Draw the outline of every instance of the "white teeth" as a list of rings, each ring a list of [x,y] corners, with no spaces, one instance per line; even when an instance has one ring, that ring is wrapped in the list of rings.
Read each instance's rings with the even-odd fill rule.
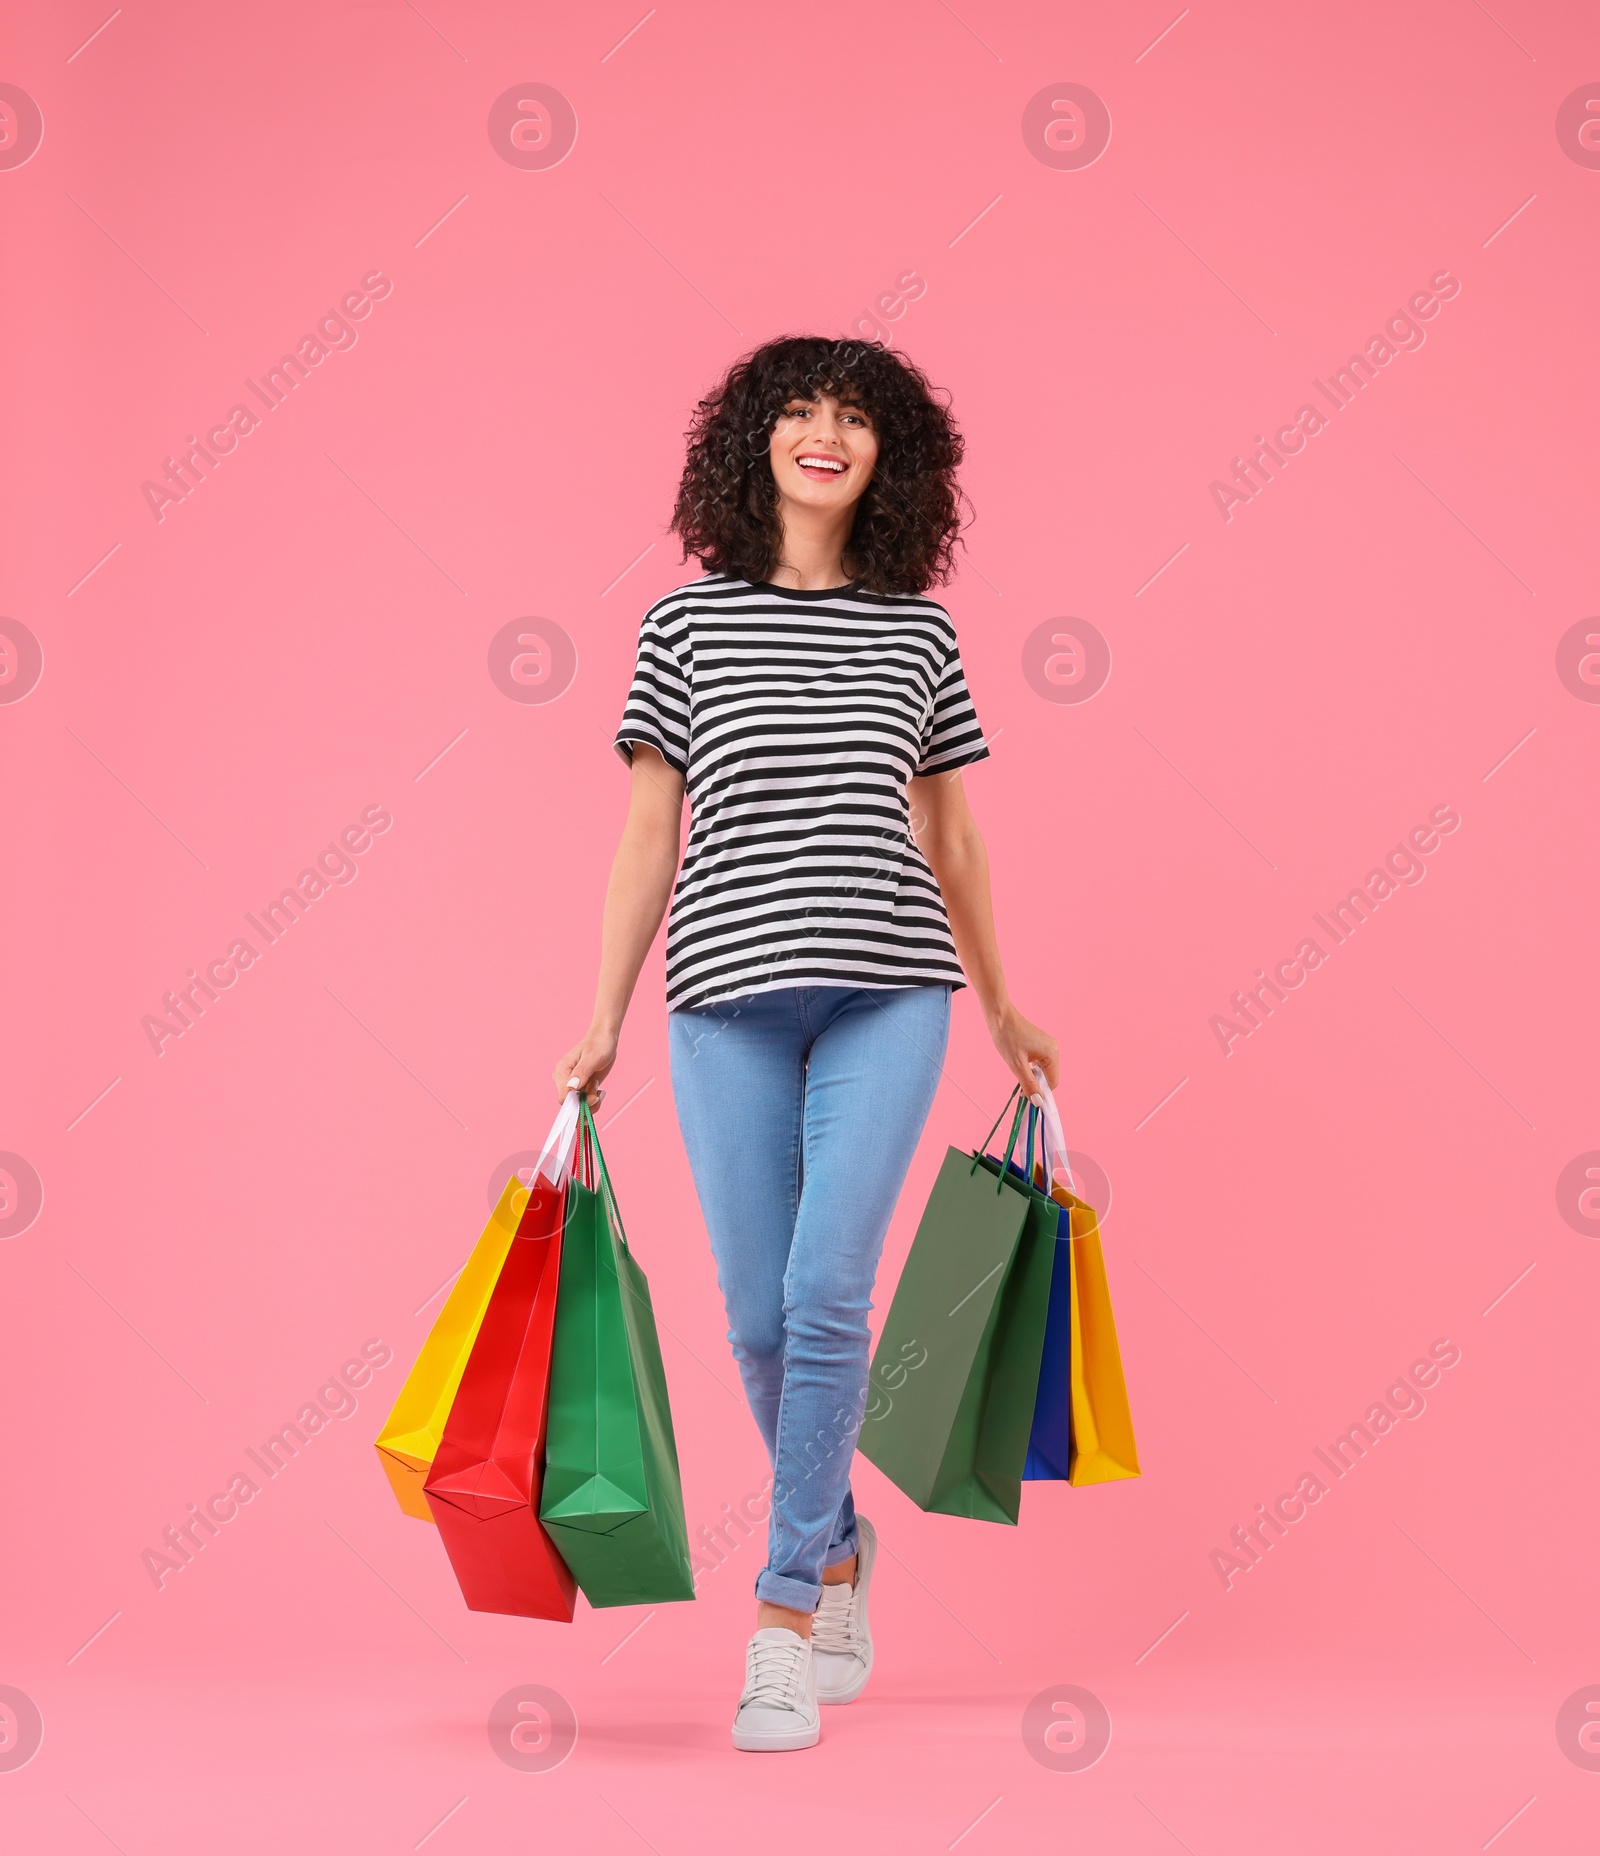
[[[842,462],[816,457],[808,457],[797,461],[803,466],[809,468],[825,468],[830,469],[838,473],[842,473],[846,467]]]

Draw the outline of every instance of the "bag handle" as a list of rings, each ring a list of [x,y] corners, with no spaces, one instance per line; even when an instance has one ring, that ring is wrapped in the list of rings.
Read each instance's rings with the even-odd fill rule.
[[[563,1102],[534,1169],[533,1179],[537,1180],[541,1174],[559,1189],[573,1162],[575,1141],[579,1126],[579,1111],[576,1091],[569,1091]]]
[[[1004,1156],[996,1183],[997,1193],[1004,1189],[1005,1175],[1009,1168],[1022,1126],[1023,1117],[1029,1105],[1021,1096],[1020,1085],[1013,1090],[995,1123],[974,1155],[969,1174],[975,1174],[981,1158],[987,1151],[989,1144],[1005,1115],[1005,1110],[1015,1102],[1016,1107]]]
[[[619,1208],[598,1138],[598,1134],[586,1097],[580,1096],[580,1115],[586,1144],[598,1165],[601,1184],[625,1254],[632,1256]]]
[[[1072,1169],[1058,1108],[1043,1070],[1037,1065],[1030,1065],[1038,1092],[1030,1099],[1042,1118],[1043,1154],[1047,1177],[1053,1178],[1058,1171],[1064,1174],[1069,1190],[1081,1197],[1077,1180]]]
[[[1020,1085],[1016,1085],[1007,1099],[999,1115],[980,1145],[980,1152],[986,1151],[990,1141],[1005,1118],[1007,1112],[1020,1094]]]

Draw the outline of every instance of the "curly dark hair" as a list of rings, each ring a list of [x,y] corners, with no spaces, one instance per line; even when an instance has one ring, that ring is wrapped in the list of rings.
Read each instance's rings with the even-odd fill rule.
[[[855,585],[882,594],[921,592],[949,581],[966,502],[954,478],[965,446],[952,417],[920,370],[903,356],[875,342],[788,335],[764,344],[735,362],[713,392],[697,405],[670,529],[682,538],[684,560],[694,554],[705,569],[758,583],[770,581],[782,539],[777,490],[767,456],[771,429],[792,400],[828,396],[860,405],[872,422],[880,447],[873,478],[859,501],[845,559]]]

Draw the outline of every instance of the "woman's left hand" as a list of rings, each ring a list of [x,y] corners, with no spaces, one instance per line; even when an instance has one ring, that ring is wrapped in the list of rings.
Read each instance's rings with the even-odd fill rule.
[[[1025,1097],[1032,1097],[1038,1088],[1028,1066],[1036,1063],[1044,1072],[1047,1081],[1053,1090],[1059,1080],[1059,1049],[1055,1039],[1021,1015],[1013,1006],[1007,1005],[998,1018],[990,1024],[991,1037],[1000,1056],[1021,1084]]]

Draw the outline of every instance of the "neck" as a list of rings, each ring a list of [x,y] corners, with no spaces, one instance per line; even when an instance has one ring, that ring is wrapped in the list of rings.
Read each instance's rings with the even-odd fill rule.
[[[777,559],[770,570],[771,583],[800,590],[825,590],[848,584],[850,577],[844,566],[844,552],[854,520],[855,508],[825,512],[805,508],[780,502],[779,515],[782,533]]]

